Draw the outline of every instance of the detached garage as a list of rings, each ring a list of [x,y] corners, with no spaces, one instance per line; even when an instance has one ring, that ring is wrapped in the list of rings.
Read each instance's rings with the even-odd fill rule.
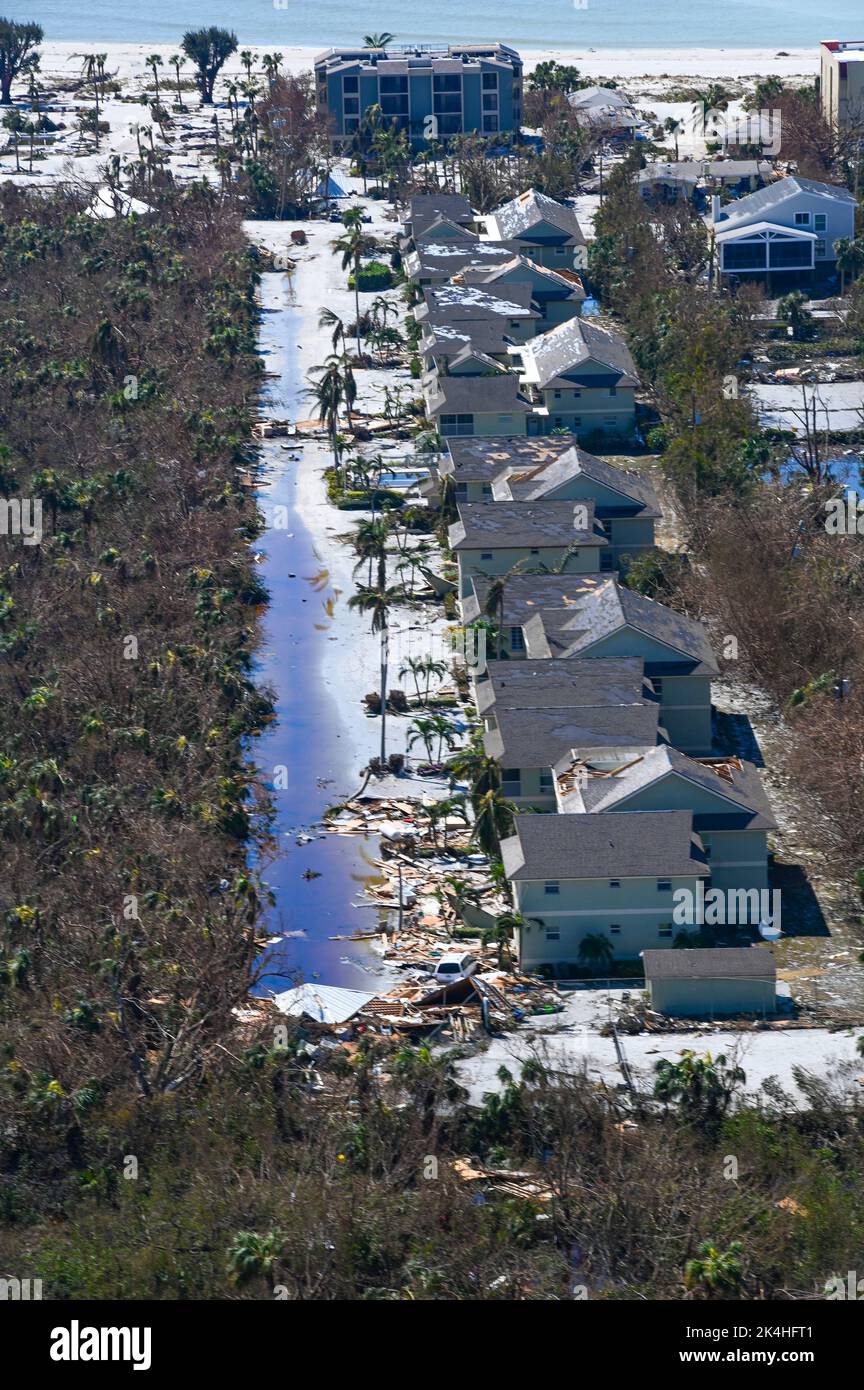
[[[776,1011],[776,968],[773,956],[766,947],[727,948],[646,950],[642,952],[647,991],[652,1009],[669,1016],[702,1017],[734,1016],[740,1014],[770,1015]]]

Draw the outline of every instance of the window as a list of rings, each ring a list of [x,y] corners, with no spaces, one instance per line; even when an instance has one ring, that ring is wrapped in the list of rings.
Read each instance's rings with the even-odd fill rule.
[[[609,887],[615,889],[620,888],[620,880],[609,880]]]
[[[499,121],[497,113],[495,114],[484,113],[483,118],[483,132],[487,134],[497,133],[499,129]]]
[[[540,772],[540,792],[546,795],[550,795],[554,793],[554,782],[551,770]]]
[[[482,98],[482,109],[486,112],[497,112],[498,106],[497,92],[484,92]]]
[[[352,93],[358,93],[359,89],[359,77],[355,75],[353,76],[347,76],[343,77],[343,91],[345,94]]]
[[[652,682],[654,690],[657,695],[662,697],[663,693],[663,680],[659,678],[652,678]]]
[[[520,329],[521,325],[521,320],[511,320],[509,324],[510,328],[516,330]]]
[[[482,496],[484,500],[488,500],[492,498],[492,488],[491,484],[485,483],[482,486]]]
[[[553,926],[547,926],[545,930],[545,938],[547,942],[556,941],[560,941],[560,932],[558,928]]]
[[[553,394],[555,400],[560,400],[562,396],[561,389],[556,389]]]
[[[817,239],[815,246],[815,254],[817,258],[825,258],[826,254],[826,241],[823,239]]]
[[[481,560],[493,560],[493,552],[481,552],[480,556]]]
[[[797,226],[809,226],[810,222],[810,213],[805,211],[800,212],[795,212],[794,217],[794,224]]]
[[[474,435],[474,419],[473,414],[442,414],[440,418],[441,435]]]
[[[498,85],[498,75],[494,72],[484,72],[482,75],[482,86],[485,91],[497,91]]]
[[[467,501],[467,496],[468,492],[467,483],[462,483],[456,484],[455,493],[455,500],[464,502]]]
[[[559,895],[560,891],[560,886],[559,881],[554,880],[552,881],[546,881],[544,885],[544,893],[547,895]]]
[[[520,769],[516,768],[505,769],[501,770],[502,785],[502,789],[506,795],[520,796],[521,776]]]
[[[611,935],[620,935],[621,931],[621,927],[620,924],[610,924],[609,930]]]
[[[614,568],[614,557],[612,553],[607,550],[601,553],[600,560],[600,567],[601,571],[612,571]]]
[[[827,228],[827,218],[826,214],[814,214],[814,229],[816,232],[825,231]]]
[[[563,417],[559,415],[553,417],[553,426],[555,429],[559,429],[563,428]]]
[[[354,133],[359,127],[359,116],[346,116],[343,123],[345,133]]]
[[[671,891],[671,881],[669,880],[662,879],[657,881],[657,890],[663,892],[667,892]]]
[[[539,548],[535,547],[531,547],[530,552],[532,555],[537,555],[540,553]]]
[[[672,938],[672,925],[669,923],[661,923],[658,928],[658,936],[661,938]]]
[[[345,115],[359,115],[359,96],[346,96],[344,99],[344,111]]]
[[[510,647],[513,652],[524,650],[524,635],[521,627],[510,627]]]

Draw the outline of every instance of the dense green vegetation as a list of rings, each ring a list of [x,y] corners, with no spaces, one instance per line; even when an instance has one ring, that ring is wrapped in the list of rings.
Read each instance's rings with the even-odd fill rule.
[[[161,198],[158,218],[92,220],[73,195],[40,198],[3,190],[0,253],[4,311],[0,331],[0,479],[5,498],[42,500],[42,544],[4,534],[0,604],[0,832],[4,870],[0,892],[0,1015],[5,1053],[2,1085],[7,1159],[44,1122],[73,1135],[87,1109],[116,1092],[152,1096],[190,1083],[228,1027],[231,1008],[247,990],[259,891],[246,869],[247,839],[265,832],[241,742],[269,717],[269,705],[249,681],[257,607],[264,599],[246,543],[259,525],[255,507],[237,483],[237,466],[249,453],[250,406],[257,392],[255,265],[235,219],[202,187]]]

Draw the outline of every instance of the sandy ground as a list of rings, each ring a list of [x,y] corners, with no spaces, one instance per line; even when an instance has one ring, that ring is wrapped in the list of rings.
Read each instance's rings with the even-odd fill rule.
[[[676,50],[628,49],[580,49],[522,50],[526,72],[541,62],[551,60],[576,65],[585,77],[614,77],[620,79],[647,77],[690,78],[703,82],[712,78],[741,79],[770,73],[788,79],[814,77],[818,71],[819,57],[815,47],[781,52],[769,48],[687,49]],[[144,60],[150,53],[158,52],[166,63],[177,47],[167,45],[103,43],[99,49],[107,54],[106,68],[121,77],[142,75],[146,72]],[[41,46],[43,72],[49,75],[75,73],[80,66],[81,42],[48,42]],[[294,73],[310,69],[321,49],[276,44],[248,47],[258,60],[267,52],[281,51],[285,69]],[[227,75],[242,76],[244,71],[236,54],[223,69]]]
[[[179,180],[213,176],[211,160],[198,147],[213,140],[213,114],[224,134],[231,124],[226,95],[230,84],[245,80],[246,73],[236,55],[226,63],[216,85],[216,107],[201,109],[196,92],[183,90],[186,113],[172,113],[173,124],[164,141],[141,100],[145,92],[155,97],[154,78],[144,59],[153,51],[163,58],[159,87],[164,101],[173,106],[176,95],[170,45],[103,44],[107,74],[122,84],[122,95],[105,101],[102,117],[110,126],[96,151],[89,140],[83,143],[75,128],[77,113],[93,106],[93,89],[60,95],[50,106],[52,119],[64,121],[68,129],[59,132],[29,173],[26,138],[21,143],[21,172],[17,171],[10,139],[0,156],[0,176],[22,183],[46,184],[57,177],[95,179],[108,156],[117,155],[124,159],[136,155],[137,143],[133,127],[152,131],[174,174]],[[699,90],[714,78],[732,83],[734,98],[727,109],[730,123],[742,115],[741,95],[760,76],[772,74],[794,81],[810,81],[818,71],[816,50],[797,50],[781,56],[764,49],[665,51],[646,50],[525,51],[526,72],[546,58],[576,64],[585,77],[614,79],[625,84],[641,116],[661,124],[669,117],[681,124],[677,146],[680,157],[702,157],[706,149],[699,127],[694,128],[691,102],[680,100],[680,89],[691,85]],[[41,46],[41,75],[53,84],[80,79],[82,67],[81,44],[54,42]],[[282,49],[283,70],[296,73],[311,69],[317,49],[289,47]],[[579,209],[590,236],[597,201],[588,198]],[[262,81],[261,59],[270,49],[261,45],[251,49],[255,62],[253,76]],[[30,111],[20,84],[13,91],[24,113]],[[182,70],[182,82],[191,84],[193,71],[188,63]],[[670,156],[675,142],[669,137]]]
[[[686,1048],[736,1061],[746,1072],[745,1094],[754,1095],[769,1077],[776,1077],[796,1102],[804,1099],[792,1073],[798,1068],[831,1079],[849,1093],[859,1093],[864,1063],[856,1054],[856,1034],[851,1030],[834,1034],[825,1029],[798,1029],[740,1032],[706,1026],[689,1032],[662,1035],[646,1033],[622,1038],[623,1051],[640,1090],[650,1090],[656,1063],[663,1058],[674,1062]],[[492,1040],[487,1050],[457,1063],[460,1082],[468,1089],[471,1103],[479,1103],[484,1093],[501,1089],[496,1073],[503,1064],[518,1078],[521,1062],[538,1055],[551,1067],[570,1074],[584,1067],[589,1078],[616,1087],[623,1082],[612,1039],[599,1036],[598,1029],[608,1016],[610,999],[620,999],[621,991],[591,990],[569,994],[564,1013],[531,1020],[517,1033]]]

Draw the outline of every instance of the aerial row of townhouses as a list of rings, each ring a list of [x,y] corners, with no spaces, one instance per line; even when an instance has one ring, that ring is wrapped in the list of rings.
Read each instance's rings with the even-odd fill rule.
[[[584,245],[571,210],[544,208],[558,235],[525,237],[524,229],[536,211],[536,195],[528,195],[528,209],[518,200],[474,225],[474,219],[442,204],[439,222],[418,246],[412,272],[430,295],[426,317],[427,341],[435,341],[439,361],[461,340],[454,327],[465,318],[488,320],[475,345],[483,357],[506,367],[511,354],[523,369],[518,391],[497,368],[486,366],[502,378],[487,394],[492,407],[476,425],[476,433],[499,433],[498,418],[512,416],[506,433],[542,434],[542,410],[559,419],[586,417],[592,402],[549,375],[576,345],[565,336],[550,343],[545,362],[529,353],[519,361],[520,344],[533,339],[538,320],[546,330],[568,320],[582,290],[566,283],[583,263]],[[757,277],[773,293],[819,283],[835,271],[837,240],[854,237],[856,200],[846,188],[779,172],[776,156],[782,153],[782,136],[767,113],[765,153],[760,157],[650,160],[636,174],[640,193],[647,202],[689,201],[706,213],[716,249],[717,272],[728,284]],[[370,111],[378,124],[402,130],[414,150],[470,132],[489,137],[522,135],[523,65],[519,53],[504,43],[440,46],[414,45],[326,50],[315,62],[317,107],[329,125],[335,153],[359,148]],[[824,41],[820,47],[820,99],[824,117],[835,129],[864,129],[864,41]],[[579,124],[618,146],[649,135],[651,126],[619,87],[578,88],[567,99]],[[472,411],[456,408],[470,390],[461,383],[436,408],[452,434]],[[578,430],[594,425],[607,432],[627,422],[624,399],[616,410],[605,408]],[[459,265],[447,262],[474,244],[457,291],[450,288]],[[513,307],[480,314],[487,293]],[[760,131],[744,130],[730,143],[761,144]],[[603,361],[602,342],[587,340],[585,354]],[[458,364],[453,376],[476,374],[478,361]],[[526,247],[531,249],[532,269],[511,262]]]
[[[425,489],[432,500],[447,492],[458,511],[449,533],[463,623],[492,622],[486,668],[477,672],[474,691],[486,752],[500,765],[503,794],[519,808],[513,835],[502,843],[503,864],[523,924],[518,945],[522,968],[550,967],[566,974],[586,936],[604,936],[617,960],[644,958],[662,976],[663,954],[683,928],[672,912],[677,890],[687,889],[696,904],[708,888],[742,892],[744,936],[756,938],[769,877],[767,837],[775,825],[756,765],[713,748],[711,682],[719,670],[702,624],[622,584],[630,560],[653,546],[660,508],[650,479],[594,451],[619,448],[634,436],[637,372],[625,342],[599,319],[582,317],[585,294],[580,277],[585,241],[573,210],[532,189],[488,215],[477,215],[462,196],[435,193],[412,198],[404,221],[403,260],[417,287],[425,408],[443,440],[436,474]],[[728,990],[729,1011],[773,1005],[773,965],[769,952],[733,950],[684,952],[688,959],[726,960],[714,987]],[[741,930],[716,934],[717,943],[741,942]]]

